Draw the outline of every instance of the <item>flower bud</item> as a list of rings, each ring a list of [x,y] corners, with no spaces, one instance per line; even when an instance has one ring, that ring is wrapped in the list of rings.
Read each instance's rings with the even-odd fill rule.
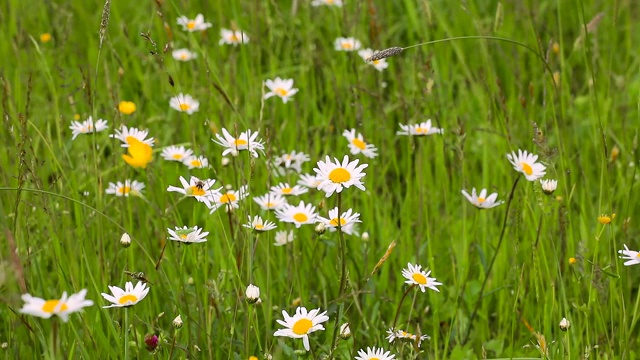
[[[349,323],[344,323],[340,328],[340,337],[344,340],[346,340],[350,338],[351,337],[351,333],[349,325]]]
[[[247,286],[246,293],[246,301],[251,304],[252,304],[256,303],[259,299],[260,293],[259,287],[251,284]]]
[[[315,232],[319,235],[321,235],[325,233],[326,232],[326,228],[324,224],[324,223],[321,222],[317,224],[315,228]]]
[[[559,326],[562,331],[567,331],[570,327],[571,326],[570,321],[563,317],[564,318],[560,321]]]
[[[221,160],[221,164],[222,166],[226,166],[230,163],[230,159],[227,157],[223,157]]]
[[[120,243],[122,247],[126,248],[130,246],[131,244],[131,239],[129,234],[127,233],[123,233],[122,237],[121,235]]]
[[[183,326],[183,322],[181,318],[181,315],[178,315],[173,321],[172,323],[174,327],[174,328],[179,329]]]
[[[367,241],[371,238],[370,237],[368,233],[369,232],[363,232],[361,236],[361,239],[366,242]]]
[[[545,194],[550,195],[556,190],[557,186],[557,180],[554,180],[549,179],[545,180],[540,180],[540,182],[542,189]]]
[[[146,335],[144,339],[145,344],[148,351],[152,352],[156,350],[158,346],[159,341],[157,335],[153,334],[154,335]]]

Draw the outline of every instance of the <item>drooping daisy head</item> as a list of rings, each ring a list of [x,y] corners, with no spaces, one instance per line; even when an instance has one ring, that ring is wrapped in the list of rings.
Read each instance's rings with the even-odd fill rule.
[[[72,140],[75,140],[76,137],[81,134],[95,133],[100,132],[108,128],[106,120],[98,119],[95,123],[90,115],[86,120],[82,122],[74,121],[71,122],[71,126],[69,127],[72,131]]]
[[[264,94],[264,99],[267,99],[273,96],[277,96],[282,99],[283,103],[287,103],[290,98],[298,92],[298,88],[293,88],[294,79],[281,79],[280,77],[276,77],[276,78],[272,80],[270,79],[266,80],[264,84],[270,91]]]
[[[262,196],[254,197],[253,200],[264,210],[275,210],[281,207],[288,202],[286,200],[283,196],[270,193]]]
[[[354,186],[364,191],[365,189],[363,182],[360,180],[366,175],[362,170],[366,168],[369,164],[363,164],[358,166],[359,160],[349,161],[349,157],[345,155],[341,164],[337,157],[333,162],[328,155],[325,161],[318,161],[317,168],[312,169],[316,172],[317,177],[320,182],[317,188],[326,192],[326,197],[330,197],[334,192],[339,193],[345,188]]]
[[[435,291],[439,292],[438,285],[442,285],[442,283],[437,282],[435,278],[429,277],[431,271],[426,272],[421,270],[422,265],[413,265],[410,263],[408,263],[408,267],[402,271],[402,275],[408,280],[404,282],[411,285],[418,285],[423,293],[425,292],[427,287]]]
[[[152,155],[153,151],[151,146],[144,142],[140,141],[134,138],[128,140],[129,146],[127,150],[127,154],[123,154],[122,157],[125,161],[128,164],[135,168],[140,168],[144,169],[153,158]]]
[[[374,145],[366,143],[363,138],[362,134],[358,133],[356,134],[355,128],[350,130],[345,130],[342,135],[349,141],[349,148],[352,155],[362,154],[367,157],[372,158],[377,157],[377,149]]]
[[[154,138],[152,137],[147,139],[148,130],[141,130],[132,127],[130,128],[122,124],[119,130],[115,130],[115,134],[110,134],[109,137],[117,139],[122,142],[122,147],[129,147],[131,143],[135,140],[142,142],[150,146],[154,146]]]
[[[187,49],[177,49],[172,52],[172,54],[173,58],[179,61],[181,61],[186,62],[191,60],[197,58],[197,54]]]
[[[47,300],[35,297],[29,294],[23,294],[21,298],[25,303],[19,311],[21,313],[39,317],[47,319],[55,315],[59,317],[65,322],[67,322],[69,314],[80,311],[83,307],[93,306],[93,301],[84,299],[88,290],[84,289],[79,292],[68,297],[66,292],[63,292],[62,297],[59,299]]]
[[[222,187],[215,189],[210,188],[217,182],[213,179],[207,179],[201,180],[193,175],[188,183],[184,177],[180,176],[179,180],[180,180],[182,187],[169,186],[167,189],[168,192],[178,192],[186,196],[193,197],[198,201],[205,203],[208,207],[211,206],[212,199],[218,196]]]
[[[294,241],[295,237],[294,233],[291,229],[290,231],[277,231],[275,235],[275,241],[274,245],[277,246],[283,246]]]
[[[344,4],[342,0],[312,0],[311,5],[315,7],[322,6],[331,6],[340,7]]]
[[[358,360],[391,360],[395,359],[395,355],[391,354],[390,351],[386,351],[382,348],[378,348],[374,347],[373,348],[367,347],[366,352],[362,349],[358,351],[358,354],[355,359]]]
[[[188,156],[190,157],[186,158],[182,161],[184,165],[188,166],[189,169],[200,168],[208,168],[209,164],[208,159],[203,156]]]
[[[220,208],[224,208],[227,212],[228,211],[239,208],[239,202],[245,198],[249,195],[248,186],[243,184],[238,191],[232,189],[225,192],[218,193],[211,197],[212,202],[211,206],[209,206],[211,214]]]
[[[486,209],[495,207],[502,204],[504,201],[496,201],[498,195],[497,193],[493,193],[487,197],[487,189],[482,189],[479,195],[476,193],[476,189],[474,187],[472,190],[471,196],[466,190],[462,189],[462,194],[466,197],[469,202],[475,206],[481,209]]]
[[[171,108],[181,112],[184,112],[190,115],[199,110],[199,102],[190,95],[188,94],[179,93],[177,96],[171,98],[169,103]]]
[[[540,179],[540,184],[542,189],[545,194],[550,195],[557,189],[558,182],[557,180],[549,179],[545,179],[547,180]]]
[[[629,266],[633,265],[640,264],[640,252],[631,250],[628,248],[626,244],[624,244],[624,250],[619,250],[618,253],[622,255],[619,256],[620,259],[629,260],[624,263],[625,266]]]
[[[127,179],[124,183],[120,182],[114,183],[110,182],[108,187],[105,191],[106,194],[112,194],[112,195],[128,197],[130,195],[137,196],[141,196],[141,191],[145,186],[145,184],[135,180],[131,180]]]
[[[162,150],[162,156],[165,160],[170,161],[174,161],[183,162],[183,160],[192,156],[194,151],[187,149],[183,146],[177,146],[173,145],[166,147]]]
[[[222,136],[218,133],[215,134],[217,139],[212,139],[213,142],[226,148],[223,152],[222,156],[229,154],[237,153],[244,150],[248,150],[252,156],[257,158],[259,156],[257,150],[259,150],[264,156],[264,145],[261,139],[257,139],[258,132],[252,132],[250,129],[239,134],[237,138],[233,136],[224,128],[222,128]]]
[[[197,226],[191,227],[184,226],[183,228],[177,227],[173,230],[169,228],[167,230],[170,236],[168,239],[169,240],[177,241],[182,243],[189,244],[198,243],[207,241],[206,237],[210,232],[202,232],[202,228],[198,228]]]
[[[542,164],[537,162],[538,156],[533,154],[526,151],[518,150],[518,153],[514,152],[507,154],[507,158],[513,166],[516,171],[523,173],[528,181],[534,181],[544,176],[546,172],[546,167]]]
[[[322,222],[331,231],[336,231],[340,225],[341,231],[349,235],[354,234],[354,224],[362,222],[359,218],[360,214],[349,209],[338,216],[338,208],[336,208],[329,210],[329,218],[318,217],[318,222]]]
[[[272,222],[267,220],[263,220],[260,216],[255,216],[252,220],[251,216],[247,216],[249,221],[247,224],[243,224],[243,227],[249,228],[254,230],[257,231],[262,232],[272,230],[276,228],[277,226]]]
[[[270,187],[270,193],[275,195],[288,196],[297,196],[308,192],[308,188],[303,187],[299,185],[290,186],[288,183],[280,183],[280,184]]]
[[[428,121],[417,124],[411,124],[407,125],[399,124],[402,130],[395,133],[398,135],[421,136],[425,136],[435,134],[441,134],[445,131],[443,129],[431,126],[433,125],[431,119],[426,120]]]
[[[421,347],[421,343],[425,340],[431,338],[427,335],[422,335],[419,337],[415,334],[410,333],[400,329],[396,330],[392,328],[387,331],[388,336],[385,338],[389,340],[389,343],[393,343],[396,340],[412,343],[416,343],[417,347]]]
[[[282,222],[293,223],[299,229],[301,225],[308,224],[314,224],[316,220],[317,216],[316,209],[312,204],[305,204],[304,201],[300,201],[300,203],[296,206],[288,204],[283,205],[282,207],[276,210],[276,215],[278,219]]]
[[[340,51],[344,51],[348,52],[355,51],[359,50],[361,47],[361,43],[360,41],[356,39],[351,37],[347,38],[342,37],[338,37],[334,42],[334,46],[335,50]]]
[[[380,59],[378,60],[374,60],[370,62],[367,63],[372,66],[377,70],[382,71],[388,67],[389,65],[386,61],[386,59]],[[358,55],[365,61],[369,58],[375,53],[372,49],[366,48],[368,49],[363,49],[358,51]]]
[[[224,28],[220,30],[220,34],[221,38],[219,42],[219,45],[227,44],[236,46],[240,44],[245,44],[249,43],[249,36],[245,32],[238,30],[229,30]]]
[[[148,294],[149,290],[145,282],[140,281],[135,285],[135,288],[131,282],[126,282],[124,290],[116,286],[109,286],[111,294],[104,293],[100,294],[108,301],[113,304],[108,306],[103,306],[103,308],[122,307],[127,307],[135,305],[143,299]]]
[[[281,325],[286,328],[278,330],[274,333],[274,336],[283,336],[293,338],[302,338],[304,347],[308,352],[310,348],[308,335],[316,331],[325,330],[322,324],[330,319],[325,312],[320,313],[320,309],[316,309],[309,311],[304,307],[297,307],[295,315],[291,316],[284,310],[282,312],[284,320],[275,320]]]
[[[182,26],[184,31],[192,32],[199,31],[203,31],[212,26],[211,23],[205,22],[203,14],[198,14],[195,19],[190,19],[185,16],[180,16],[177,20],[177,24]]]

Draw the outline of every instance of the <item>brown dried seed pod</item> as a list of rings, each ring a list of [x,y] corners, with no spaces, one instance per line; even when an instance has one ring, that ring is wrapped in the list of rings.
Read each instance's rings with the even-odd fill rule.
[[[397,55],[403,51],[403,48],[399,47],[392,47],[374,53],[373,55],[366,59],[366,62],[370,62],[387,58],[393,56]]]

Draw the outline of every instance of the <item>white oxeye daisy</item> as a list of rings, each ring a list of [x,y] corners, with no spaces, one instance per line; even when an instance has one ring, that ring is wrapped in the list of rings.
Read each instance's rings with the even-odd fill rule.
[[[324,5],[331,6],[341,7],[343,4],[342,0],[313,0],[311,3],[312,6],[316,7]]]
[[[223,193],[219,193],[211,197],[212,204],[208,206],[210,210],[210,214],[214,213],[218,209],[223,207],[227,211],[239,208],[239,201],[244,199],[249,195],[248,186],[243,184],[238,191],[230,189]]]
[[[200,168],[208,168],[209,164],[208,159],[203,156],[191,156],[187,158],[186,158],[182,161],[184,165],[188,166],[189,169]]]
[[[423,293],[425,292],[427,287],[435,291],[439,292],[439,289],[435,286],[442,285],[442,283],[437,282],[435,278],[429,277],[431,271],[426,272],[421,270],[422,266],[420,265],[415,265],[415,266],[409,263],[407,269],[403,269],[402,275],[408,280],[404,282],[411,285],[418,285]]]
[[[546,167],[542,164],[537,162],[538,156],[533,154],[526,151],[518,150],[518,153],[512,152],[511,154],[507,154],[507,158],[511,163],[516,171],[523,173],[528,181],[534,181],[544,176],[546,172]]]
[[[276,210],[276,215],[278,219],[282,222],[292,223],[297,227],[295,228],[299,228],[304,224],[314,224],[318,214],[315,213],[316,208],[311,204],[307,204],[305,205],[304,201],[300,201],[299,205],[295,206],[288,204],[283,205],[282,207]]]
[[[548,195],[552,194],[557,188],[557,184],[558,184],[557,180],[548,179],[544,180],[540,180],[541,187],[544,193]]]
[[[281,183],[277,185],[270,188],[270,193],[275,195],[290,196],[297,196],[308,192],[308,188],[303,187],[299,185],[296,185],[292,187],[287,183]]]
[[[191,227],[184,226],[183,228],[177,227],[173,230],[169,228],[167,230],[170,236],[168,239],[180,242],[187,244],[198,243],[207,241],[206,237],[210,232],[202,232],[203,228],[198,228],[197,226]]]
[[[127,197],[131,194],[132,195],[137,196],[141,195],[141,191],[145,186],[145,184],[134,180],[127,180],[123,183],[119,181],[115,184],[110,181],[109,186],[105,191],[106,194],[113,194],[117,196],[122,196]]]
[[[293,242],[293,241],[295,237],[294,233],[291,229],[290,231],[280,231],[276,232],[275,237],[275,241],[274,245],[277,246],[283,246],[289,243]]]
[[[179,93],[177,96],[170,98],[170,107],[178,111],[186,113],[190,115],[199,110],[199,102],[190,95],[188,94]]]
[[[243,224],[243,227],[249,228],[258,231],[262,232],[272,230],[276,228],[277,226],[272,222],[267,220],[265,221],[259,216],[255,216],[252,220],[250,214],[248,217],[249,221],[247,224]]]
[[[172,54],[173,58],[177,60],[186,62],[191,60],[197,58],[197,54],[187,49],[177,49],[172,52]]]
[[[421,136],[436,134],[441,134],[445,131],[442,128],[432,127],[432,123],[431,119],[426,120],[428,121],[417,124],[409,124],[407,125],[399,124],[402,130],[395,133],[398,135]]]
[[[320,183],[316,175],[306,174],[302,174],[301,173],[299,181],[298,179],[298,184],[309,188],[317,189],[317,188]]]
[[[361,42],[358,40],[354,38],[350,37],[348,38],[338,37],[334,42],[334,46],[335,50],[340,51],[347,51],[347,52],[359,50],[361,47]]]
[[[361,180],[366,174],[361,171],[369,165],[365,164],[358,166],[359,160],[349,161],[349,157],[345,154],[342,163],[335,157],[335,162],[332,162],[329,156],[326,156],[326,161],[318,161],[317,166],[319,167],[312,169],[316,172],[319,182],[317,188],[326,192],[326,197],[330,197],[334,192],[339,193],[345,188],[349,188],[350,186],[354,186],[364,191],[365,189],[363,182]]]
[[[244,150],[248,150],[252,155],[252,156],[257,158],[259,156],[256,150],[260,150],[264,155],[264,145],[260,139],[257,140],[258,132],[253,132],[250,130],[243,132],[236,138],[230,135],[228,131],[224,128],[222,128],[222,136],[218,133],[215,134],[217,140],[212,138],[213,142],[226,148],[223,152],[222,156],[235,152],[238,152]]]
[[[173,145],[164,148],[161,154],[164,159],[170,161],[177,161],[181,162],[188,157],[192,156],[193,150],[187,149],[183,146],[177,146]]]
[[[309,351],[310,349],[308,334],[320,330],[325,330],[322,323],[328,321],[329,319],[325,312],[320,313],[320,309],[316,309],[309,311],[304,307],[297,307],[295,315],[291,316],[284,310],[282,312],[284,320],[275,320],[286,329],[277,330],[274,334],[274,336],[284,336],[292,338],[302,338],[305,350]]]
[[[195,19],[189,19],[185,16],[180,16],[177,20],[177,24],[182,26],[183,30],[191,32],[199,31],[203,31],[212,26],[212,24],[204,21],[204,17],[202,14],[198,14]]]
[[[336,231],[339,223],[341,227],[341,231],[351,236],[354,232],[354,227],[355,223],[360,223],[361,221],[359,218],[360,214],[349,209],[338,217],[338,208],[336,208],[329,210],[329,218],[325,218],[318,216],[318,221],[324,224],[328,228],[332,231]]]
[[[386,59],[382,59],[378,60],[374,60],[370,62],[367,63],[372,66],[379,71],[382,71],[388,67],[389,65],[386,61]],[[365,61],[369,58],[374,54],[374,50],[368,48],[366,49],[360,50],[358,51],[358,55]]]
[[[119,130],[115,130],[115,134],[110,134],[109,137],[114,138],[120,140],[123,144],[120,146],[128,148],[133,139],[137,139],[137,140],[150,146],[154,146],[154,137],[146,138],[149,132],[148,130],[140,130],[134,127],[129,128],[123,124]]]
[[[239,44],[244,44],[249,43],[249,38],[247,34],[239,30],[235,30],[237,31],[225,29],[224,28],[220,30],[220,34],[221,38],[219,42],[219,45],[227,44],[236,46]]]
[[[291,169],[298,173],[301,171],[301,167],[303,163],[309,161],[310,159],[309,155],[301,152],[296,152],[295,150],[290,153],[286,153],[279,156],[274,159],[274,166],[278,169],[279,168],[283,168],[287,170]],[[286,171],[278,171],[277,175],[281,176],[286,175]]]
[[[386,351],[382,348],[377,348],[375,347],[371,348],[367,347],[366,352],[362,349],[358,351],[358,356],[354,359],[359,360],[391,360],[395,359],[395,355],[391,354],[390,351]]]
[[[74,121],[71,122],[71,126],[69,127],[72,131],[72,140],[74,140],[79,134],[83,134],[94,133],[100,132],[108,128],[106,120],[100,119],[94,122],[90,115],[86,120],[82,122]]]
[[[349,141],[349,147],[351,154],[356,155],[361,153],[367,157],[372,158],[377,157],[377,149],[374,145],[366,143],[364,141],[362,134],[358,133],[357,132],[357,136],[355,128],[350,130],[345,130],[342,135]]]
[[[21,313],[39,317],[47,319],[56,314],[60,318],[67,323],[69,314],[80,311],[83,307],[93,306],[93,301],[84,299],[88,290],[84,289],[79,292],[68,297],[66,292],[63,292],[62,297],[59,299],[47,300],[31,296],[30,294],[23,294],[21,297],[25,303],[19,311]]]
[[[140,281],[135,285],[135,288],[131,282],[126,282],[124,290],[116,286],[108,286],[112,295],[105,293],[100,294],[105,298],[113,304],[108,306],[103,306],[103,308],[122,307],[128,307],[136,304],[143,299],[148,294],[149,290],[145,282]]]
[[[487,189],[482,189],[479,195],[476,193],[476,189],[474,187],[472,190],[471,196],[467,191],[463,189],[462,193],[467,199],[472,204],[477,207],[481,209],[486,209],[495,207],[501,205],[504,201],[496,201],[498,195],[497,193],[493,193],[487,197]]]
[[[267,99],[273,96],[277,96],[282,99],[283,103],[287,103],[290,98],[297,93],[299,89],[293,87],[294,79],[282,79],[279,77],[274,78],[276,79],[270,80],[271,79],[266,80],[264,84],[270,91],[264,94],[264,99]]]
[[[629,266],[633,265],[640,264],[640,252],[631,250],[628,248],[626,244],[624,244],[624,250],[619,250],[618,253],[623,255],[618,257],[625,260],[629,260],[624,263],[625,266]]]
[[[256,303],[259,299],[260,295],[260,288],[252,284],[249,284],[246,289],[245,293],[247,302],[251,303],[252,304]]]
[[[417,339],[417,346],[420,347],[422,342],[426,339],[430,339],[429,335],[423,335],[418,338],[417,335],[410,333],[400,329],[393,331],[393,329],[389,329],[387,332],[389,341],[391,343],[396,340],[401,340],[406,342],[415,343]]]
[[[183,187],[181,188],[173,186],[169,186],[167,189],[168,192],[178,192],[186,196],[194,197],[197,201],[205,203],[205,205],[210,206],[211,204],[211,197],[218,196],[222,187],[215,190],[209,189],[217,182],[213,179],[209,179],[201,180],[196,177],[192,176],[188,183],[184,177],[180,176],[179,179]]]
[[[264,210],[275,210],[287,203],[286,199],[280,195],[275,195],[271,193],[262,196],[254,197],[253,200]]]

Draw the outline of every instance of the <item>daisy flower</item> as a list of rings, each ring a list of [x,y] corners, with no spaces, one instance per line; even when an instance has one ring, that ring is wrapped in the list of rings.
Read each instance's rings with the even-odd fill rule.
[[[318,161],[317,166],[319,167],[312,169],[317,173],[317,178],[320,182],[317,187],[318,190],[322,190],[326,192],[326,197],[330,197],[334,192],[339,193],[345,188],[354,186],[364,191],[365,189],[363,182],[361,180],[366,174],[361,171],[369,165],[365,164],[358,166],[359,160],[349,161],[349,157],[345,155],[341,164],[336,157],[333,163],[328,155],[325,161]]]
[[[188,183],[184,177],[180,176],[179,179],[183,187],[181,188],[173,186],[169,186],[167,189],[168,192],[178,192],[186,196],[194,197],[197,201],[205,203],[209,207],[211,204],[211,198],[219,195],[222,187],[215,190],[209,189],[217,182],[213,179],[209,179],[201,180],[196,177],[192,176]]]
[[[350,130],[345,130],[342,135],[349,141],[349,147],[351,154],[356,155],[361,153],[367,157],[372,158],[377,157],[377,149],[374,145],[365,143],[362,134],[358,133],[357,132],[357,136],[355,128]]]
[[[171,108],[181,112],[184,112],[190,115],[199,110],[199,102],[190,95],[188,94],[179,93],[177,96],[170,98],[169,104]]]
[[[226,211],[239,208],[239,201],[244,199],[249,195],[248,186],[243,184],[238,191],[234,190],[229,190],[225,193],[218,193],[211,197],[212,202],[211,206],[208,205],[211,214],[221,207],[225,207]]]
[[[285,153],[280,156],[275,158],[274,165],[278,167],[282,167],[286,169],[292,169],[299,173],[301,169],[302,164],[310,160],[309,155],[301,152],[296,152],[295,150],[290,153]]]
[[[275,210],[281,207],[288,202],[286,200],[282,195],[275,195],[271,193],[262,196],[254,197],[253,200],[264,210]]]
[[[308,334],[321,330],[325,330],[322,323],[328,321],[329,319],[325,312],[320,313],[320,309],[316,309],[309,311],[304,307],[298,307],[294,316],[290,316],[284,309],[282,312],[284,320],[275,320],[286,329],[277,330],[274,334],[274,336],[284,336],[292,338],[302,338],[304,347],[308,352],[310,349]]]
[[[421,270],[422,265],[415,265],[415,266],[408,262],[408,268],[402,270],[402,275],[408,280],[404,282],[411,285],[418,285],[423,293],[425,292],[427,287],[435,291],[439,292],[439,289],[435,286],[442,285],[442,283],[437,282],[435,278],[429,278],[431,271],[425,272]]]
[[[135,139],[146,144],[150,146],[154,146],[154,138],[152,137],[147,139],[148,130],[140,130],[136,128],[128,128],[123,124],[119,130],[115,130],[115,133],[108,136],[119,140],[124,144],[120,145],[123,147],[129,147],[133,139]]]
[[[265,85],[270,91],[264,94],[264,99],[267,99],[273,96],[277,96],[282,99],[283,103],[287,103],[290,98],[297,93],[299,89],[293,87],[294,79],[282,79],[277,77],[273,80],[269,79],[265,81]]]
[[[640,252],[631,250],[625,244],[624,246],[624,250],[619,250],[618,253],[623,255],[618,257],[625,260],[629,260],[624,263],[625,266],[640,264]]]
[[[221,38],[219,42],[219,45],[227,44],[236,46],[239,44],[244,44],[249,43],[249,38],[247,34],[242,31],[238,30],[235,31],[222,28],[220,31]]]
[[[354,38],[350,37],[348,38],[338,37],[334,42],[334,46],[335,50],[340,51],[345,51],[349,52],[359,50],[361,47],[361,42],[358,40]]]
[[[127,149],[127,154],[123,154],[122,157],[125,161],[128,164],[135,168],[140,168],[144,169],[152,159],[152,147],[146,143],[140,141],[134,138],[128,140],[129,146]]]
[[[172,161],[177,161],[181,162],[185,159],[191,157],[193,154],[193,150],[187,149],[183,146],[177,146],[174,145],[166,147],[162,151],[162,156],[165,160]]]
[[[371,348],[367,347],[366,352],[362,349],[358,351],[358,356],[354,359],[359,360],[390,360],[395,359],[395,355],[391,355],[390,351],[386,351],[382,348],[377,348],[375,347]]]
[[[318,215],[315,212],[316,208],[311,204],[307,204],[305,205],[304,201],[300,201],[299,205],[295,206],[288,204],[283,205],[282,207],[276,210],[276,215],[278,219],[282,222],[292,223],[297,227],[295,228],[299,228],[304,224],[314,224]]]
[[[523,173],[528,181],[534,181],[544,176],[546,167],[542,164],[537,162],[538,156],[533,154],[526,151],[518,150],[518,155],[514,152],[507,154],[507,158],[511,163],[516,171]]]
[[[258,132],[253,132],[250,130],[243,132],[236,138],[230,135],[228,131],[224,128],[222,128],[222,135],[216,133],[215,135],[217,139],[212,139],[213,142],[226,148],[221,155],[224,156],[235,151],[238,152],[243,150],[247,150],[251,152],[252,156],[257,158],[259,156],[256,150],[260,150],[264,154],[264,145],[260,139],[257,140]]]
[[[212,26],[212,24],[204,21],[204,18],[202,14],[198,14],[195,19],[189,19],[185,16],[180,16],[177,20],[177,24],[182,26],[183,30],[191,32],[199,31],[203,31]]]
[[[355,223],[360,223],[361,221],[359,218],[360,214],[349,209],[345,213],[344,211],[340,217],[338,217],[338,209],[337,207],[329,211],[329,218],[325,218],[318,216],[318,222],[322,222],[331,231],[336,231],[339,223],[341,227],[341,231],[352,236]]]
[[[432,127],[431,119],[426,120],[428,121],[417,124],[410,124],[406,125],[400,124],[399,125],[402,130],[395,133],[398,135],[421,136],[436,134],[442,134],[444,130],[436,127]]]
[[[88,119],[82,122],[74,121],[71,122],[71,126],[69,127],[72,131],[72,141],[80,134],[95,133],[100,132],[108,128],[107,121],[102,119],[98,119],[95,124],[91,116],[89,116]]]
[[[423,335],[418,338],[417,335],[409,333],[401,329],[395,330],[392,328],[387,331],[388,336],[385,338],[389,340],[389,343],[393,343],[396,340],[408,341],[413,343],[417,341],[417,346],[420,347],[423,340],[430,339],[429,335]]]
[[[259,216],[254,216],[253,220],[252,221],[251,216],[248,216],[249,221],[247,224],[243,224],[243,227],[250,228],[254,230],[263,232],[275,229],[277,226],[273,222],[266,220],[268,221],[263,221],[263,219]]]
[[[167,230],[170,236],[167,240],[172,240],[188,244],[198,243],[207,241],[206,237],[210,232],[202,232],[202,228],[195,226],[191,228],[186,226],[182,227],[184,228],[177,227],[173,230],[169,228]]]
[[[343,5],[343,1],[341,0],[313,0],[311,3],[312,6],[316,7],[325,5],[328,6],[333,6],[340,7]]]
[[[113,194],[119,197],[121,196],[128,197],[130,194],[136,196],[141,195],[141,191],[145,186],[145,184],[135,180],[131,180],[127,179],[124,183],[120,182],[114,183],[110,182],[107,189],[105,191],[106,194]]]
[[[283,246],[289,243],[293,242],[293,241],[295,237],[293,230],[289,230],[291,231],[280,231],[276,232],[275,237],[275,241],[274,245],[277,246]]]
[[[182,161],[184,165],[187,165],[189,169],[200,168],[208,168],[209,164],[208,159],[203,156],[189,156],[191,157],[186,158]]]
[[[317,188],[320,183],[320,182],[317,177],[317,176],[309,174],[302,174],[301,173],[299,181],[298,179],[298,184],[309,188],[317,189]]]
[[[557,188],[558,181],[556,180],[548,179],[544,180],[540,180],[541,187],[544,193],[548,195],[552,194]]]
[[[112,295],[105,293],[100,294],[113,305],[103,306],[103,308],[122,307],[127,307],[135,305],[143,299],[149,293],[149,289],[144,282],[138,282],[134,288],[131,282],[126,282],[124,290],[115,286],[109,286]]]
[[[62,297],[59,299],[47,300],[35,297],[27,293],[22,295],[21,298],[25,303],[19,311],[21,313],[39,317],[47,319],[56,314],[60,318],[67,323],[69,314],[80,311],[82,308],[94,305],[93,301],[84,299],[88,290],[83,289],[79,292],[68,297],[66,292],[63,292]]]
[[[369,64],[379,71],[382,71],[388,67],[389,65],[386,61],[386,59],[382,59],[378,60],[374,60],[367,63]],[[358,55],[365,61],[369,58],[374,54],[374,50],[368,48],[367,49],[363,49],[358,51]]]
[[[308,192],[308,188],[303,187],[299,185],[296,185],[292,187],[287,183],[281,183],[277,185],[270,188],[270,193],[276,195],[288,196],[292,195],[293,196],[297,196]]]
[[[479,195],[476,193],[476,189],[474,187],[472,190],[471,196],[467,191],[463,189],[462,193],[467,199],[472,204],[477,207],[481,209],[486,209],[495,207],[502,204],[505,201],[495,201],[498,195],[497,193],[493,193],[487,197],[487,189],[482,189]]]
[[[185,62],[197,58],[197,54],[187,49],[177,49],[171,52],[174,59]]]

